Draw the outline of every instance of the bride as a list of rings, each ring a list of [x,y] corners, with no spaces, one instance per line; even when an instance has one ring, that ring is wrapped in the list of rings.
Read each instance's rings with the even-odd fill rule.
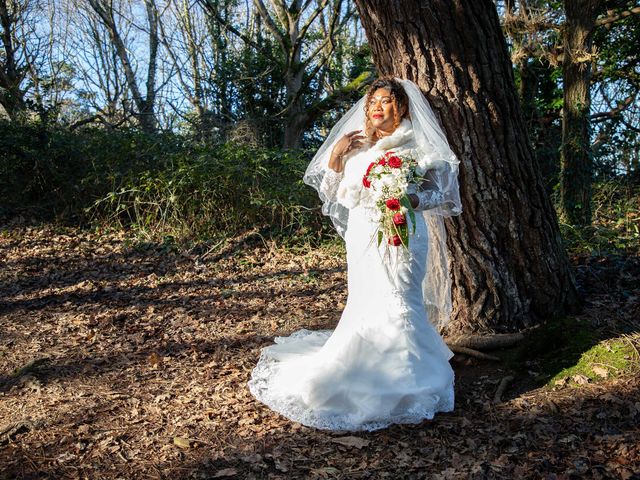
[[[276,337],[274,345],[264,347],[248,384],[251,393],[270,408],[290,419],[308,426],[331,430],[376,430],[395,423],[417,423],[454,408],[454,373],[449,363],[452,353],[435,329],[445,327],[451,311],[449,274],[443,217],[461,214],[457,176],[458,163],[428,103],[416,85],[410,81],[384,77],[375,81],[366,94],[336,125],[307,168],[304,181],[317,189],[323,204],[323,212],[330,216],[337,230],[346,242],[348,277],[348,300],[335,330],[316,331],[300,330],[287,337]],[[410,183],[407,193],[416,216],[407,215],[409,238],[406,247],[377,242],[378,223],[372,220],[368,191],[363,185],[363,178],[370,164],[390,152],[405,158],[415,158],[424,179],[419,186]]]

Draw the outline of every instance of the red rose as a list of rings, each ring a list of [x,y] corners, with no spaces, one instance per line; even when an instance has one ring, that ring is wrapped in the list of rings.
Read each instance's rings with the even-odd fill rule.
[[[386,202],[386,206],[391,210],[399,210],[400,208],[400,202],[398,199],[392,198],[393,199],[388,199]]]
[[[365,176],[368,176],[371,170],[375,165],[375,162],[372,162],[367,168],[366,173],[365,171]]]
[[[379,159],[378,164],[382,166],[385,166],[386,164],[386,159],[383,157]]]
[[[400,168],[402,165],[402,159],[396,156],[391,156],[387,159],[387,163],[390,167],[395,168]]]
[[[396,225],[405,225],[406,223],[406,219],[405,215],[399,212],[393,215],[393,223]]]
[[[402,244],[402,240],[399,235],[395,235],[389,239],[388,242],[390,244],[394,246],[399,246]]]
[[[375,164],[375,162],[372,162],[367,168],[367,169],[363,178],[362,182],[365,188],[370,188],[371,184],[371,183],[368,178],[368,176],[371,170]]]

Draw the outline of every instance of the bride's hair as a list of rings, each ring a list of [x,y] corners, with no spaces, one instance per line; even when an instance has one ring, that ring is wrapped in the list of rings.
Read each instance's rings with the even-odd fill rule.
[[[364,105],[365,113],[365,135],[372,136],[374,131],[369,118],[368,112],[371,99],[376,90],[381,88],[389,90],[393,102],[394,122],[394,128],[397,128],[403,118],[409,118],[409,101],[408,96],[402,85],[394,77],[388,76],[378,78],[372,83],[366,94],[366,100]]]

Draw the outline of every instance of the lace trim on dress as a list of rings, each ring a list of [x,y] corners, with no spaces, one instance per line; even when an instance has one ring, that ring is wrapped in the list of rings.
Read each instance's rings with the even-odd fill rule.
[[[374,418],[363,422],[357,415],[350,414],[330,415],[322,415],[317,412],[305,407],[302,399],[296,396],[285,397],[276,393],[277,389],[270,388],[270,382],[277,378],[279,361],[271,353],[269,347],[265,347],[262,351],[258,362],[252,373],[251,379],[248,383],[249,390],[255,398],[277,412],[289,419],[307,426],[324,430],[341,431],[372,431],[382,429],[394,424],[415,424],[434,418],[435,413],[442,412],[451,412],[454,408],[454,376],[451,383],[442,396],[438,395],[429,395],[422,398],[413,398],[411,406],[403,408],[401,413],[386,415],[382,418]],[[317,335],[327,337],[331,334],[332,330],[311,331],[303,328],[285,339],[303,339],[303,338]]]
[[[337,172],[331,168],[327,168],[321,183],[319,187],[319,191],[324,194],[328,198],[335,198],[338,188],[343,177],[343,172]]]

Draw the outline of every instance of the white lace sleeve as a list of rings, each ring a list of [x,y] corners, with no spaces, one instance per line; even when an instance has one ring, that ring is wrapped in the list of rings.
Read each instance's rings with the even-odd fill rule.
[[[338,188],[343,177],[343,172],[337,172],[331,168],[327,168],[319,187],[319,191],[324,194],[327,198],[331,199],[335,198]]]
[[[425,175],[425,179],[415,193],[419,201],[417,207],[413,210],[420,211],[432,209],[442,205],[444,202],[444,196],[436,181],[436,177],[433,170],[428,170]]]

